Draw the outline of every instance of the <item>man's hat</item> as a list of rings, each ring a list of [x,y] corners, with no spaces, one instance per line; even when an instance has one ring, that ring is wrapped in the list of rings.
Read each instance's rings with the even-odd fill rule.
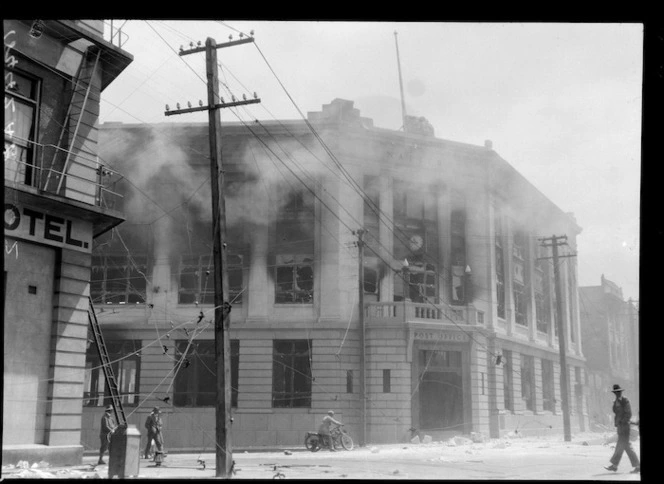
[[[105,412],[112,411],[113,411],[113,407],[112,405],[109,405],[105,408]]]
[[[621,388],[620,385],[616,384],[614,384],[613,387],[612,392],[616,393],[617,392],[621,392],[625,390]]]
[[[334,415],[334,411],[330,410],[329,412],[328,410],[328,415],[334,416],[332,415]]]
[[[160,408],[158,407],[154,407],[152,412],[155,413],[160,413]]]

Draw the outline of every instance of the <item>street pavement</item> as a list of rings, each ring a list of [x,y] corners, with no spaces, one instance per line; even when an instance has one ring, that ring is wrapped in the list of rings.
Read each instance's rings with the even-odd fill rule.
[[[503,480],[621,480],[640,481],[642,475],[631,473],[632,468],[625,454],[617,472],[604,470],[616,444],[611,441],[612,434],[587,433],[573,436],[571,442],[565,442],[561,436],[548,436],[536,438],[514,437],[474,442],[468,438],[460,437],[441,442],[380,445],[372,445],[347,451],[330,452],[325,449],[312,454],[302,447],[298,448],[269,449],[264,451],[234,451],[232,457],[235,462],[233,479],[269,480],[278,479],[370,479]],[[160,467],[151,461],[141,458],[138,479],[215,479],[215,455],[211,453],[169,454]],[[97,456],[84,456],[83,465],[69,468],[3,469],[2,478],[108,478],[108,466],[94,466]],[[633,442],[634,450],[640,455],[640,439]]]

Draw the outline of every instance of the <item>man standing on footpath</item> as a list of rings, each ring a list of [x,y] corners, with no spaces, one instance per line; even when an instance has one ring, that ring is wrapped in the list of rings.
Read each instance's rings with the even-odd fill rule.
[[[627,398],[622,396],[623,389],[618,385],[614,383],[612,391],[616,397],[613,404],[613,411],[615,415],[614,423],[617,429],[618,437],[614,453],[610,460],[611,465],[604,468],[611,471],[617,471],[623,452],[626,452],[634,469],[633,468],[632,473],[640,473],[640,462],[630,442],[630,426],[632,415],[630,402]]]
[[[106,451],[109,450],[109,445],[111,436],[117,428],[116,422],[112,414],[113,412],[113,405],[109,405],[105,408],[105,412],[101,419],[100,436],[100,444],[99,459],[97,465],[102,465],[106,463],[103,460],[103,456]]]
[[[160,407],[154,407],[152,413],[146,418],[145,427],[147,430],[147,441],[144,454],[144,459],[149,459],[149,456],[153,439],[156,447],[156,454],[163,454],[163,442],[162,429],[163,425],[160,413]]]

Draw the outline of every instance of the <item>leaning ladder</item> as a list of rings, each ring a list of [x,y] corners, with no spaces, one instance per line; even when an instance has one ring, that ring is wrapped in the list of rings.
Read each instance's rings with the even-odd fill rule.
[[[127,426],[127,421],[122,404],[117,382],[115,378],[102,333],[99,325],[91,298],[87,298],[89,299],[88,317],[95,340],[96,345],[101,362],[106,384],[109,390],[116,419],[119,425]]]

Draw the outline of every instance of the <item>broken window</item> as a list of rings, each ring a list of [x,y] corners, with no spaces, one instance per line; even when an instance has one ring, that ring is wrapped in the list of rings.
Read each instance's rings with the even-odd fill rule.
[[[525,290],[526,272],[526,262],[527,246],[525,234],[520,231],[516,231],[513,237],[513,292],[515,315],[515,323],[527,326],[528,322],[527,313],[527,298]]]
[[[275,299],[275,303],[294,303],[309,304],[313,302],[313,255],[280,254],[276,256],[276,265],[275,270],[276,276]]]
[[[434,265],[430,264],[426,264],[420,267],[414,266],[412,267],[409,275],[410,299],[414,302],[428,302],[437,303],[437,273]]]
[[[210,256],[192,255],[185,255],[181,257],[179,272],[178,304],[214,304],[214,272],[213,258]]]
[[[119,393],[123,404],[132,406],[139,404],[139,378],[141,341],[125,340],[121,341],[111,340],[105,343],[106,349],[117,384]],[[97,347],[93,338],[89,334],[86,356],[86,362],[84,382],[84,406],[103,406],[112,404],[110,391],[106,383],[103,368]]]
[[[543,410],[554,412],[555,410],[555,394],[554,377],[553,362],[550,360],[542,359],[542,388]]]
[[[90,286],[90,294],[94,303],[103,304],[129,304],[144,303],[146,296],[147,268],[147,258],[142,255],[127,254],[117,255],[100,254],[102,255],[93,255]]]
[[[521,395],[527,410],[535,411],[535,397],[534,374],[534,357],[521,354]]]
[[[536,322],[537,330],[543,333],[549,333],[550,317],[550,290],[547,260],[542,258],[546,257],[546,251],[544,247],[540,246],[538,250],[539,251],[538,258],[535,265],[535,292]]]
[[[372,294],[378,296],[379,283],[378,282],[378,270],[371,267],[364,266],[364,290],[365,294]]]
[[[495,211],[494,227],[495,251],[495,264],[496,286],[497,310],[497,317],[505,319],[505,280],[504,257],[502,219],[501,215],[497,207]]]
[[[312,384],[311,361],[311,340],[273,340],[273,375],[272,408],[306,408],[311,407]]]
[[[462,304],[467,302],[466,291],[467,282],[466,269],[466,249],[465,230],[466,220],[465,211],[458,209],[451,211],[451,281],[452,303]]]

